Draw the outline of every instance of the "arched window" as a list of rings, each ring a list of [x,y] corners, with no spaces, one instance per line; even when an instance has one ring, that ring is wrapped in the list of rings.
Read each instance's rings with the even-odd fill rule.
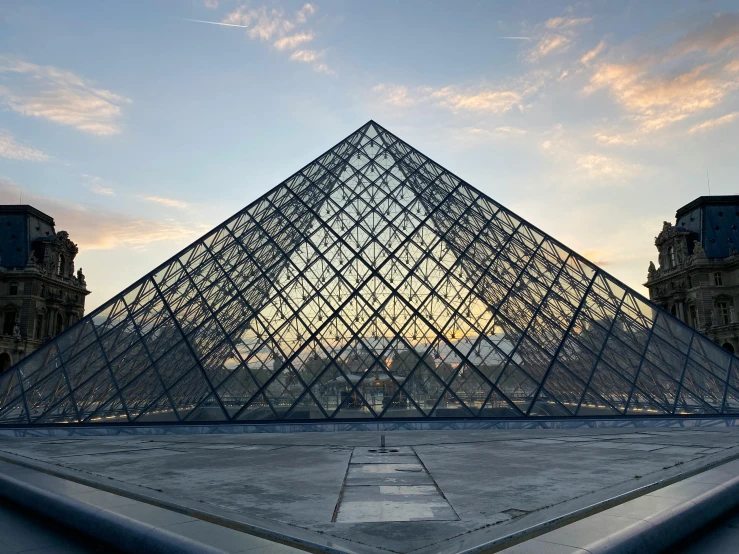
[[[11,282],[9,286],[9,294],[12,295],[17,295],[18,293],[18,283],[16,282]]]
[[[735,352],[734,348],[732,344],[728,342],[727,342],[722,345],[722,348],[732,354]]]

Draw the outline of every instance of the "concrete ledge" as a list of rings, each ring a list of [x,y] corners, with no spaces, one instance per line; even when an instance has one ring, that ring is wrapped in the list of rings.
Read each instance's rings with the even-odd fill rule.
[[[734,461],[654,491],[650,493],[508,548],[482,547],[465,551],[465,553],[480,552],[499,552],[503,554],[634,554],[663,552],[707,525],[720,516],[739,506],[739,461]]]
[[[689,428],[732,427],[739,426],[739,419],[735,416],[702,416],[647,416],[579,417],[559,418],[555,417],[500,419],[449,419],[358,421],[310,421],[234,423],[168,424],[157,423],[136,425],[99,423],[91,424],[22,425],[19,426],[0,425],[0,436],[17,438],[24,437],[40,437],[162,435],[269,433],[336,432],[370,432],[452,430],[578,429],[623,428]]]
[[[281,523],[219,510],[213,507],[181,499],[174,499],[162,493],[121,482],[113,482],[87,474],[82,474],[66,468],[4,452],[0,456],[0,496],[5,496],[3,481],[9,468],[15,468],[19,471],[27,471],[33,473],[33,479],[27,479],[35,483],[41,481],[55,489],[54,493],[66,493],[68,488],[81,487],[86,490],[109,494],[124,501],[145,505],[149,508],[171,514],[175,514],[222,529],[221,533],[234,533],[252,536],[259,540],[263,539],[277,546],[284,546],[286,553],[290,548],[321,554],[358,554],[357,546],[349,541]],[[361,547],[367,554],[379,554],[385,552],[366,545]],[[64,483],[60,488],[55,482]],[[57,519],[53,513],[50,517]]]
[[[50,518],[71,529],[127,552],[136,552],[156,554],[226,554],[225,551],[197,542],[168,531],[67,496],[43,489],[7,475],[0,474],[0,491],[4,497],[28,509]]]

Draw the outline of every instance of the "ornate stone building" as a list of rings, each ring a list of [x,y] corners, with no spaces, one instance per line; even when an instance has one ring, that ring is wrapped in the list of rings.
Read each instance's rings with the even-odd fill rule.
[[[0,206],[0,373],[40,346],[49,338],[60,333],[83,316],[85,297],[89,294],[81,268],[75,275],[74,262],[78,249],[65,231],[54,232],[54,219],[31,206],[23,205]]]
[[[736,311],[739,303],[739,253],[736,248],[739,243],[739,196],[709,196],[700,197],[676,211],[676,225],[666,222],[654,241],[659,253],[658,268],[650,261],[646,286],[649,290],[650,299],[664,308],[732,353],[739,351],[739,322]]]

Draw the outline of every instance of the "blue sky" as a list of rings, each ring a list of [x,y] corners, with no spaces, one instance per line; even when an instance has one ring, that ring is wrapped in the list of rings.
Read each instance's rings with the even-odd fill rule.
[[[707,192],[706,171],[714,194],[739,194],[739,12],[735,1],[437,2],[294,2],[226,0],[59,1],[7,0],[0,5],[0,203],[30,203],[50,214],[81,248],[76,264],[83,267],[91,290],[87,309],[95,307],[272,187],[371,118],[485,192],[640,291],[649,260],[656,258],[653,238],[678,207]]]

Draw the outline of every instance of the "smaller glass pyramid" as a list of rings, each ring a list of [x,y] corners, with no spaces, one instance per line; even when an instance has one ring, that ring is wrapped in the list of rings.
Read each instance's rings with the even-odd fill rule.
[[[371,121],[350,136],[12,368],[0,378],[0,424],[191,422],[427,418],[534,418],[588,416],[719,415],[739,412],[738,360],[598,268]]]

